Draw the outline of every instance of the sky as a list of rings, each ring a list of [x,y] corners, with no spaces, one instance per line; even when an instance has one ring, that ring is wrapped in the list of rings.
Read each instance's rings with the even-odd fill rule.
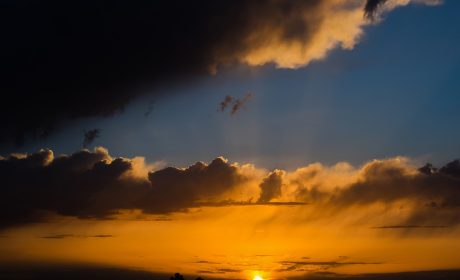
[[[456,279],[460,274],[460,161],[460,94],[460,17],[460,2],[453,0],[290,0],[137,2],[119,1],[4,1],[0,3],[2,39],[0,89],[3,97],[0,128],[0,279],[168,279],[178,272],[186,279],[288,279]]]

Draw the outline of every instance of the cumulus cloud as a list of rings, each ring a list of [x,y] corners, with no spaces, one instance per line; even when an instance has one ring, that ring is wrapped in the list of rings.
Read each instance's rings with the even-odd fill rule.
[[[247,180],[246,176],[239,170],[238,166],[230,165],[224,158],[216,158],[208,165],[202,162],[198,162],[184,169],[170,167],[154,172],[149,172],[148,179],[151,185],[151,191],[146,194],[139,202],[141,207],[145,213],[158,214],[181,211],[186,211],[188,207],[193,207],[198,201],[216,201],[222,198],[225,194],[230,192],[237,188]]]
[[[244,63],[254,66],[273,63],[282,68],[296,68],[306,66],[313,60],[324,58],[329,50],[335,48],[352,49],[363,34],[363,26],[371,23],[363,15],[374,15],[377,7],[383,11],[389,11],[395,7],[409,4],[409,0],[389,0],[380,7],[378,0],[321,0],[301,1],[267,0],[248,1],[244,0],[204,1],[145,1],[141,2],[119,1],[58,1],[54,0],[39,2],[20,0],[16,1],[1,1],[0,6],[1,31],[2,35],[0,72],[3,78],[0,90],[10,101],[10,106],[5,106],[0,112],[2,134],[0,141],[13,141],[20,147],[28,137],[46,137],[58,128],[62,120],[101,116],[106,117],[122,111],[132,99],[158,85],[178,79],[185,80],[197,75],[215,73],[217,66]],[[416,0],[429,4],[436,4],[440,1]],[[164,93],[154,91],[152,95],[159,96]]]
[[[259,186],[261,190],[260,196],[257,202],[260,203],[265,203],[270,202],[270,200],[277,198],[281,196],[281,189],[285,172],[280,170],[275,170],[274,172],[270,173],[267,177],[263,179],[261,184]]]
[[[426,168],[417,168],[409,164],[406,158],[397,158],[385,160],[376,160],[365,165],[361,169],[357,170],[343,164],[330,168],[317,164],[298,170],[288,176],[292,195],[296,196],[299,201],[307,202],[315,207],[318,216],[338,214],[348,211],[359,213],[358,209],[372,209],[372,207],[382,207],[376,216],[388,214],[390,216],[380,228],[389,227],[395,228],[399,224],[401,228],[435,228],[458,224],[460,212],[460,177],[458,172],[460,165],[458,160],[449,163],[437,171],[427,174]]]
[[[148,214],[163,214],[188,211],[189,207],[200,207],[202,203],[209,202],[211,206],[238,189],[249,178],[239,166],[229,164],[224,158],[217,158],[209,164],[198,162],[187,168],[182,169],[170,167],[148,173],[146,169],[157,165],[145,165],[143,158],[126,159],[122,158],[111,158],[104,148],[97,148],[92,152],[83,149],[69,156],[61,155],[55,159],[52,150],[43,150],[30,155],[11,155],[5,159],[0,159],[1,196],[0,201],[0,227],[6,227],[44,221],[53,213],[85,219],[113,219],[113,215],[121,214],[118,209],[139,209]]]

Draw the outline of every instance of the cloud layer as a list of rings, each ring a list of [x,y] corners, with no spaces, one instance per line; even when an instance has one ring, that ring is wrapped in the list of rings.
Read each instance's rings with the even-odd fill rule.
[[[39,2],[20,0],[0,2],[0,23],[3,39],[0,48],[1,61],[0,72],[2,79],[0,91],[9,101],[0,112],[1,124],[1,142],[14,140],[17,146],[23,145],[27,136],[46,137],[54,131],[61,120],[111,115],[123,111],[126,104],[135,97],[156,85],[178,79],[183,81],[194,76],[215,73],[217,65],[231,65],[239,62],[254,65],[275,64],[279,67],[296,68],[307,65],[312,60],[324,58],[328,51],[334,48],[352,49],[363,34],[363,26],[370,23],[369,15],[381,14],[376,10],[389,11],[398,6],[407,5],[409,0],[378,1],[364,0],[323,0],[301,1],[267,0],[246,1],[242,0],[222,1],[164,1],[160,3],[155,1],[136,2],[122,1],[61,1],[51,0]],[[438,3],[426,0],[417,2]]]
[[[209,164],[198,162],[186,168],[169,167],[156,171],[149,171],[155,166],[147,166],[142,158],[127,159],[121,158],[111,158],[105,148],[96,148],[93,152],[82,150],[70,155],[61,155],[55,158],[51,150],[42,150],[29,156],[13,154],[6,158],[0,158],[0,192],[0,228],[45,221],[54,215],[70,216],[86,219],[111,220],[122,214],[120,210],[140,209],[143,214],[168,214],[178,212],[188,212],[191,208],[208,207],[268,205],[278,206],[289,205],[304,205],[310,210],[304,221],[343,216],[360,218],[370,227],[383,229],[396,228],[416,229],[421,228],[444,228],[457,225],[460,220],[460,160],[454,160],[438,170],[428,165],[421,168],[411,165],[408,159],[402,158],[372,161],[357,169],[344,162],[328,168],[316,163],[289,173],[278,169],[269,174],[250,165],[229,164],[224,158],[216,158]],[[374,215],[369,225],[369,214]],[[255,196],[257,203],[251,202]]]

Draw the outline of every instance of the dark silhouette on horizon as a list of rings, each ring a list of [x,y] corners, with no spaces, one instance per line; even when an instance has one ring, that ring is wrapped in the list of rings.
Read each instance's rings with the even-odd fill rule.
[[[175,276],[174,277],[170,277],[170,280],[185,280],[183,276],[184,275],[182,275],[179,273],[175,273]],[[199,277],[195,280],[204,280],[203,278]]]

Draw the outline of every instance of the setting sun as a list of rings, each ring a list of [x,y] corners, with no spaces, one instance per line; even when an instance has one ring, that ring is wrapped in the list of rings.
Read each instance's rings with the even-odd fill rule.
[[[254,279],[255,280],[264,280],[259,276],[255,276]]]

